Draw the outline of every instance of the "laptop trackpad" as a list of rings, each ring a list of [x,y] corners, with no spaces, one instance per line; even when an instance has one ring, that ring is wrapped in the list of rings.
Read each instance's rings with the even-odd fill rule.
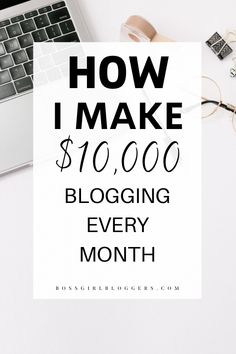
[[[33,155],[33,96],[31,93],[8,101],[0,104],[0,173],[22,166],[32,161]]]

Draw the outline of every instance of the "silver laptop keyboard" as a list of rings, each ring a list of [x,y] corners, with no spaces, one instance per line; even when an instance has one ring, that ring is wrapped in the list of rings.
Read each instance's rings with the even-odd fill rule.
[[[0,102],[4,100],[26,92],[33,89],[33,42],[79,42],[79,38],[68,10],[64,1],[61,1],[56,3],[28,12],[0,22]]]

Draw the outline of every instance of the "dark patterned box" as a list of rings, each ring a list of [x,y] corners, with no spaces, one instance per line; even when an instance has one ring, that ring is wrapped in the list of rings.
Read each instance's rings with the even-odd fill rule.
[[[232,49],[228,44],[227,45],[224,39],[216,32],[206,41],[206,43],[212,50],[217,56],[221,61],[223,59],[234,51]]]

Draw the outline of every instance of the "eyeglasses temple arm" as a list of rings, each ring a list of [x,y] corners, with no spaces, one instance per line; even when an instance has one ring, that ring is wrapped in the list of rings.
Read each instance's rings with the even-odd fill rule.
[[[203,105],[209,103],[213,104],[218,105],[223,108],[231,112],[235,112],[235,107],[233,105],[225,104],[225,103],[213,100],[205,100],[200,103]]]

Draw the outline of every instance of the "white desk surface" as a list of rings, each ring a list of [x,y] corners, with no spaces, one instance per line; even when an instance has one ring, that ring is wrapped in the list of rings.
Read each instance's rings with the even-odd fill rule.
[[[203,273],[203,300],[103,301],[32,301],[32,169],[28,168],[0,179],[0,327],[0,354],[121,354],[225,354],[235,354],[236,283],[235,279],[236,259],[235,255],[236,241],[236,136],[231,127],[229,115],[222,111],[216,117],[203,122]],[[236,29],[236,0],[215,1],[167,0],[163,1],[151,0],[96,0],[81,0],[81,7],[95,41],[110,41],[119,40],[119,26],[130,14],[139,14],[150,20],[162,33],[180,41],[203,41],[203,73],[216,79],[222,89],[225,101],[236,104],[236,80],[229,77],[232,56],[220,62],[204,43],[216,30],[223,34],[226,29]]]

